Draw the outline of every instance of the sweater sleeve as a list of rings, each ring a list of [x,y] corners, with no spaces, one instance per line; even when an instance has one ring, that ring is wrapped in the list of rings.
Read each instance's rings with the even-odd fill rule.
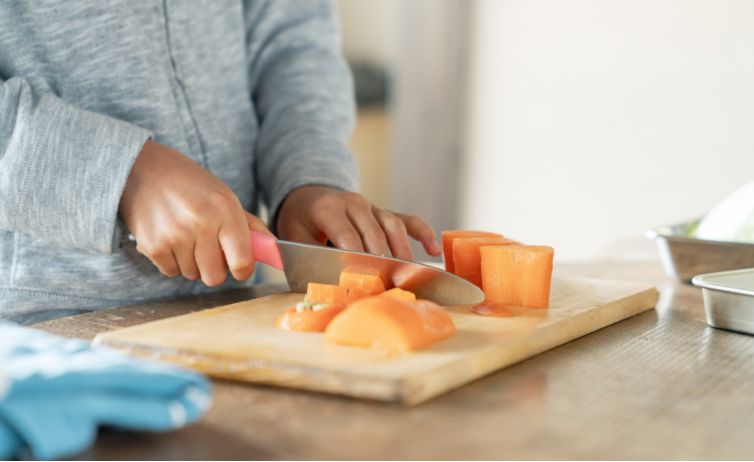
[[[60,245],[111,253],[116,243],[117,230],[116,223],[118,204],[131,167],[142,146],[153,135],[149,131],[129,123],[72,106],[51,93],[37,91],[24,78],[14,77],[7,80],[0,80],[0,228],[30,235]]]
[[[255,175],[271,217],[275,217],[279,207],[289,192],[299,186],[311,184],[329,186],[348,191],[358,190],[358,167],[346,144],[354,126],[355,108],[352,77],[340,51],[340,33],[335,9],[331,1],[268,0],[259,2],[248,2],[246,10],[247,48],[250,93],[254,101],[260,128],[256,146]]]

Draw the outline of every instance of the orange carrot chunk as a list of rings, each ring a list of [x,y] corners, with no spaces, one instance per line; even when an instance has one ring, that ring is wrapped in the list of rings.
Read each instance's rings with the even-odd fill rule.
[[[482,287],[486,295],[486,300],[492,304],[513,305],[534,308],[548,308],[549,300],[554,251],[552,247],[542,246],[508,245],[500,246],[484,246],[480,248],[481,262]]]
[[[393,297],[399,300],[410,302],[416,302],[416,295],[412,292],[405,290],[397,287],[386,291],[379,295]]]
[[[345,307],[348,303],[348,298],[346,289],[342,287],[334,285],[317,283],[310,282],[307,287],[306,300],[309,304],[325,304],[334,307]]]
[[[356,288],[350,288],[327,284],[316,283],[310,282],[307,287],[306,302],[310,304],[323,304],[334,307],[344,308],[349,304],[359,299],[371,295],[367,290]]]
[[[317,332],[324,332],[334,317],[343,311],[343,307],[327,307],[327,308],[316,310],[309,309],[301,311],[291,308],[285,311],[282,316],[278,319],[276,325],[280,328],[294,331]]]
[[[451,272],[455,272],[455,268],[453,256],[453,241],[455,238],[466,237],[503,237],[499,234],[490,232],[469,230],[448,230],[442,232],[443,255],[446,271]]]
[[[455,325],[446,311],[430,301],[420,300],[414,303],[402,301],[390,296],[377,296],[362,299],[352,304],[331,322],[325,332],[326,340],[333,343],[365,348],[371,348],[395,352],[405,352],[419,349],[454,335]]]
[[[481,260],[480,247],[488,245],[509,245],[514,243],[514,241],[501,237],[458,237],[453,239],[452,246],[452,251],[455,274],[468,280],[480,287],[482,286],[481,273]]]
[[[348,288],[361,289],[367,291],[369,295],[376,295],[385,291],[385,285],[381,277],[376,274],[370,274],[358,273],[345,270],[346,271],[341,272],[339,284],[341,287]]]
[[[386,264],[367,265],[357,263],[349,262],[349,255],[345,255],[343,258],[347,261],[347,266],[340,272],[354,273],[364,275],[377,275],[382,281],[385,288],[386,289],[394,287],[391,283],[392,265]]]

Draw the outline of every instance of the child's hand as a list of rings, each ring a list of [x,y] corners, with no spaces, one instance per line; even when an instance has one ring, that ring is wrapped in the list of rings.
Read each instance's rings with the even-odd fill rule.
[[[418,217],[391,212],[373,205],[360,194],[345,192],[324,186],[302,186],[292,191],[284,201],[278,216],[278,233],[280,238],[294,241],[323,244],[329,240],[338,248],[349,250],[362,251],[380,255],[391,255],[403,259],[412,259],[412,252],[409,245],[408,236],[420,241],[428,254],[435,256],[440,255],[440,249],[432,229],[425,221]]]
[[[225,281],[229,267],[236,280],[243,280],[251,276],[254,266],[248,229],[269,233],[263,222],[243,209],[237,197],[225,183],[179,152],[149,140],[137,158],[128,178],[119,207],[119,213],[137,242],[137,250],[146,256],[167,276],[172,277],[181,274],[192,281],[200,278],[207,286],[216,286]]]

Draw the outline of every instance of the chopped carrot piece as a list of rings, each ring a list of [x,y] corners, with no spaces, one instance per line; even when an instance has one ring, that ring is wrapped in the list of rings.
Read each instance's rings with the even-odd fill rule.
[[[343,287],[335,285],[316,283],[308,283],[306,298],[307,302],[311,304],[325,304],[329,306],[342,308],[359,299],[371,295],[371,293],[364,289]]]
[[[484,246],[480,248],[481,261],[482,286],[488,302],[495,304],[511,305],[535,308],[548,308],[549,300],[554,250],[549,246],[502,245],[500,246]]]
[[[334,285],[317,283],[310,282],[307,287],[306,301],[311,304],[324,304],[336,307],[345,307],[348,303],[347,290],[342,287]]]
[[[502,235],[495,233],[482,231],[464,230],[449,230],[442,232],[443,254],[446,271],[455,272],[452,246],[453,248],[453,239],[461,237],[502,237]]]
[[[384,292],[379,295],[393,297],[399,300],[411,302],[416,302],[416,295],[412,292],[405,290],[396,287],[396,288],[391,289]]]
[[[346,288],[347,296],[347,302],[346,306],[350,305],[350,304],[363,298],[369,297],[371,295],[367,290],[359,288]]]
[[[452,246],[452,251],[455,274],[468,280],[480,287],[482,286],[481,273],[481,260],[480,247],[488,245],[512,245],[514,241],[501,237],[458,237],[453,239]]]
[[[314,310],[308,309],[303,311],[299,311],[294,308],[287,309],[282,316],[277,320],[276,324],[279,328],[296,331],[315,332],[324,332],[334,317],[343,311],[343,307],[328,307],[320,310]]]
[[[392,265],[387,264],[373,264],[367,265],[351,262],[349,262],[342,271],[343,272],[355,273],[365,275],[374,275],[379,276],[383,283],[385,289],[391,288],[393,287],[391,275],[392,273]],[[348,261],[350,255],[346,254],[343,258]]]
[[[362,299],[354,303],[332,320],[325,332],[325,337],[329,342],[365,348],[373,348],[383,350],[404,352],[420,349],[455,334],[455,325],[446,311],[430,301],[420,300],[414,303],[401,301],[390,296],[377,296]]]
[[[341,272],[339,284],[341,287],[348,288],[362,289],[367,291],[371,295],[376,295],[385,291],[385,285],[381,277],[376,274],[367,274],[348,271]]]

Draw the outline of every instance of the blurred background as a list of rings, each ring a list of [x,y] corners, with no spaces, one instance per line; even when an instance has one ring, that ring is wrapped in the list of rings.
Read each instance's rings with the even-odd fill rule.
[[[337,0],[342,22],[344,52],[355,74],[360,119],[351,143],[362,170],[362,192],[378,205],[423,216],[437,229],[469,228],[496,231],[532,244],[553,244],[558,260],[615,259],[655,259],[654,244],[642,235],[646,229],[699,217],[729,192],[754,178],[754,1],[733,0]]]

